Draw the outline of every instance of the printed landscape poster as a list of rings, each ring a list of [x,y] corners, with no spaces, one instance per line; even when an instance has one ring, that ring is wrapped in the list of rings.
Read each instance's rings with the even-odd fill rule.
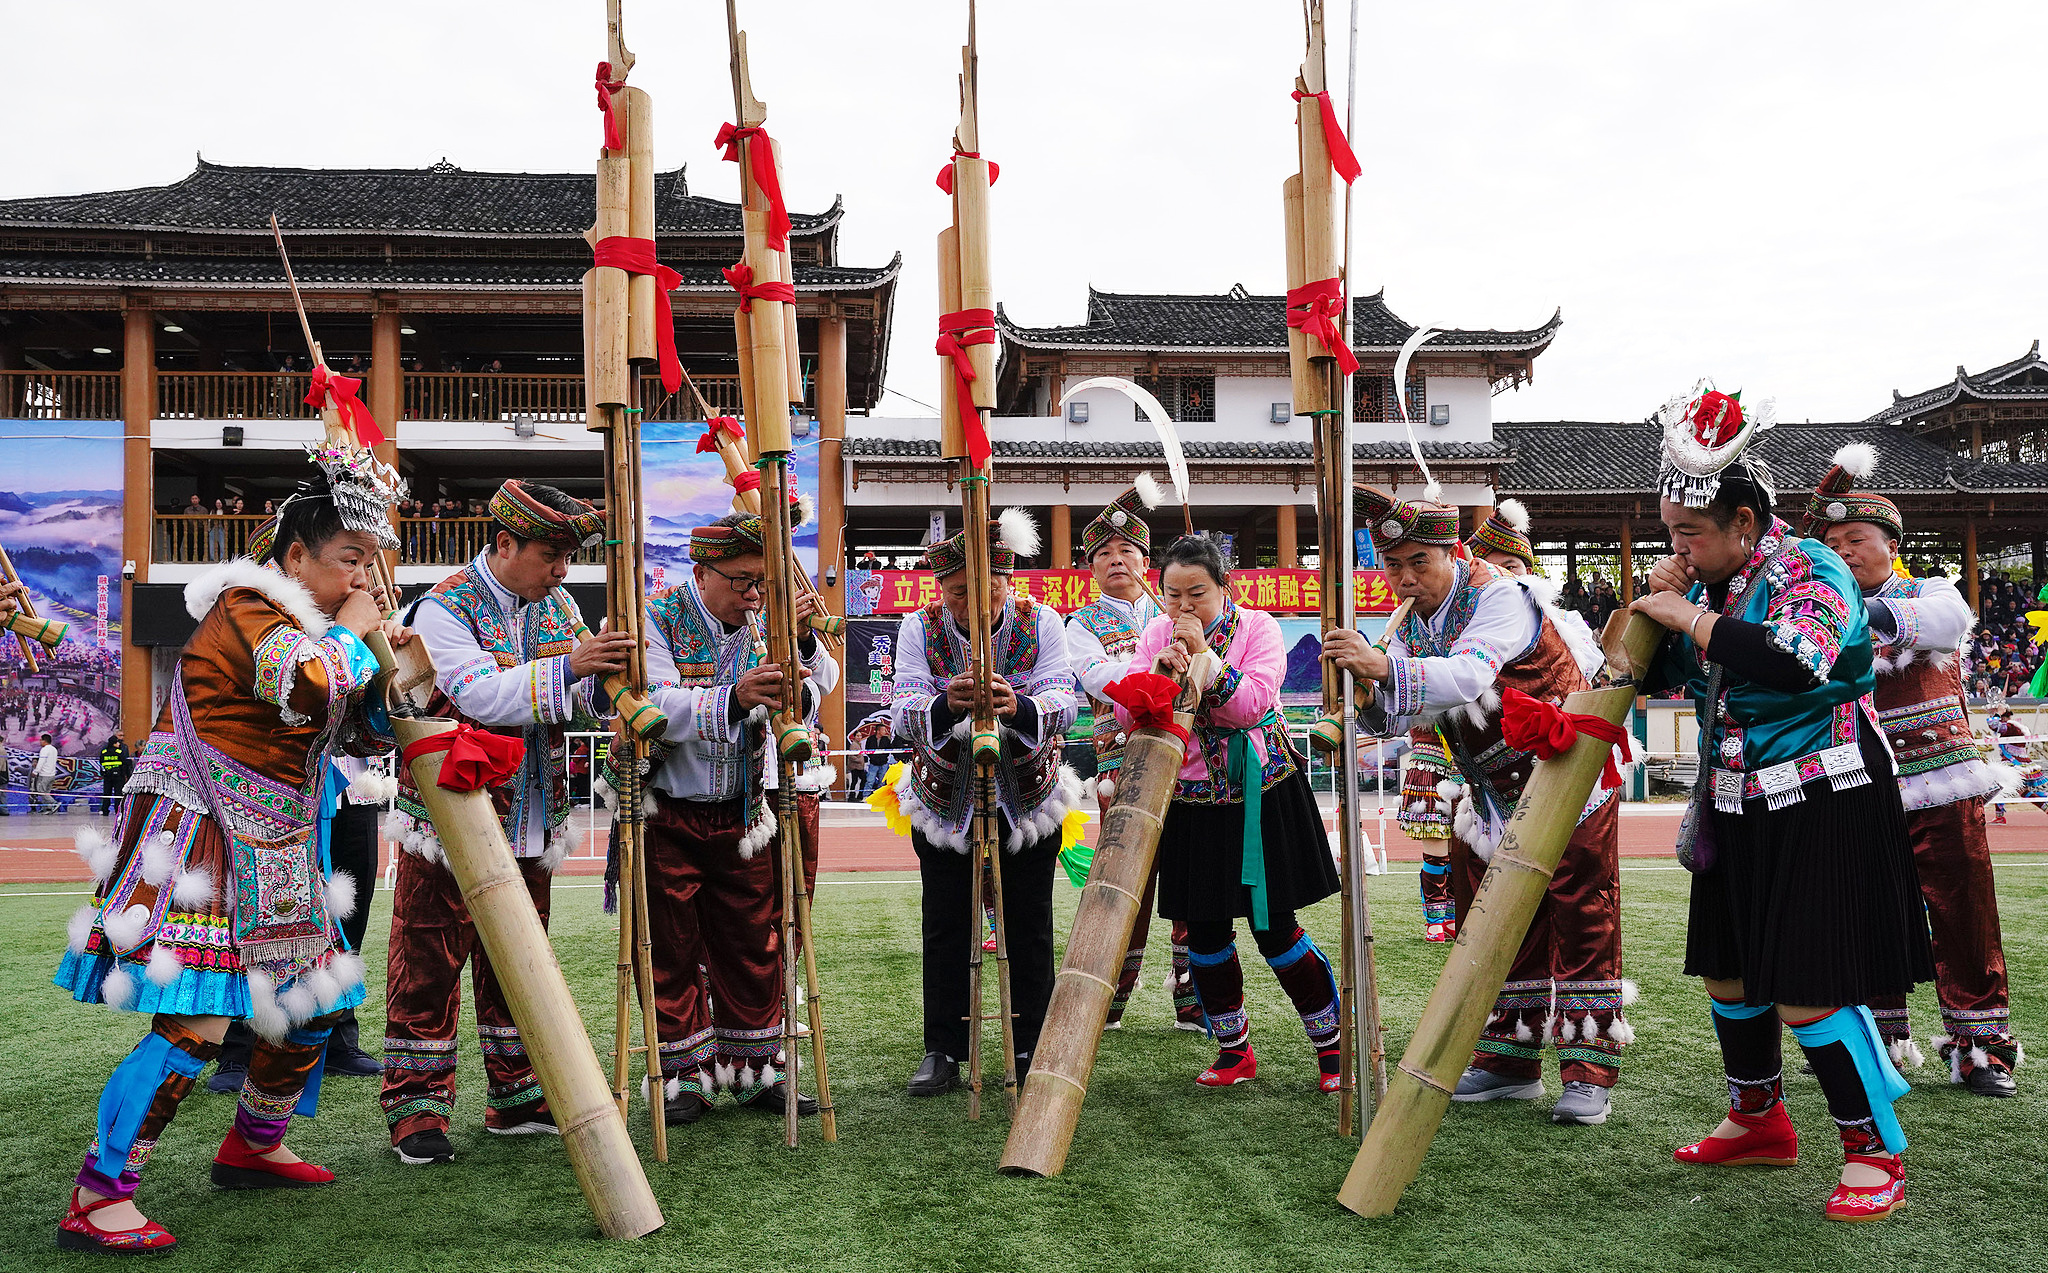
[[[18,641],[10,634],[0,634],[0,744],[5,746],[10,803],[22,801],[41,734],[49,733],[62,758],[56,790],[99,792],[98,754],[119,720],[122,567],[123,427],[120,421],[0,420],[0,542],[29,591],[38,614],[70,625],[56,650],[35,646],[37,670],[31,674]]]
[[[688,552],[691,529],[706,525],[732,511],[732,489],[727,483],[724,465],[715,453],[696,450],[706,428],[702,422],[648,421],[642,428],[642,485],[649,516],[645,552],[650,591],[657,592],[675,586],[677,576],[691,568]],[[798,491],[815,503],[819,473],[819,450],[816,441],[800,439],[791,460]],[[816,580],[819,530],[814,518],[794,532],[795,549],[806,573]]]

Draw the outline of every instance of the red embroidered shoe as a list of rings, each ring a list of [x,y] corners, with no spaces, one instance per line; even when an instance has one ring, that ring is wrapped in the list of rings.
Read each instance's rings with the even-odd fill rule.
[[[232,1189],[303,1188],[331,1183],[337,1178],[330,1170],[307,1162],[277,1162],[264,1158],[231,1127],[211,1167],[211,1179],[216,1186]]]
[[[1445,922],[1443,923],[1430,923],[1426,925],[1425,940],[1438,943],[1455,941],[1455,923]]]
[[[1903,1158],[1850,1153],[1845,1155],[1846,1162],[1867,1165],[1886,1172],[1890,1178],[1883,1184],[1876,1186],[1838,1185],[1826,1205],[1825,1216],[1829,1220],[1859,1222],[1881,1219],[1905,1204]]]
[[[1335,1046],[1330,1047],[1318,1049],[1317,1054],[1319,1073],[1319,1090],[1325,1093],[1340,1092],[1342,1085],[1340,1050]]]
[[[1214,1087],[1231,1086],[1249,1081],[1257,1075],[1257,1065],[1255,1056],[1250,1046],[1234,1049],[1230,1048],[1222,1049],[1216,1062],[1197,1077],[1197,1084]]]
[[[126,1230],[108,1230],[97,1227],[89,1218],[92,1212],[114,1205],[124,1199],[103,1198],[80,1205],[80,1189],[74,1188],[66,1216],[57,1228],[56,1244],[60,1249],[118,1254],[126,1254],[168,1250],[176,1245],[176,1238],[158,1223],[149,1220],[140,1228]]]
[[[1706,1165],[1751,1166],[1789,1166],[1797,1163],[1797,1134],[1781,1101],[1763,1114],[1753,1115],[1731,1110],[1727,1118],[1746,1130],[1736,1137],[1710,1137],[1674,1151],[1674,1157],[1679,1162]]]

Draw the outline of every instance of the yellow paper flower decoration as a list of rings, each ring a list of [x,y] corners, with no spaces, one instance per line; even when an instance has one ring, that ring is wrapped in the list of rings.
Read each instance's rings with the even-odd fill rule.
[[[2032,643],[2039,645],[2048,644],[2048,611],[2039,610],[2026,613],[2026,618],[2034,630],[2031,639]]]
[[[1062,849],[1070,848],[1083,842],[1085,828],[1089,820],[1085,810],[1077,808],[1069,812],[1062,821]]]
[[[885,774],[881,786],[866,798],[865,803],[885,816],[889,830],[898,835],[909,836],[912,831],[910,819],[902,812],[896,788],[905,768],[905,763],[899,761],[892,765]]]

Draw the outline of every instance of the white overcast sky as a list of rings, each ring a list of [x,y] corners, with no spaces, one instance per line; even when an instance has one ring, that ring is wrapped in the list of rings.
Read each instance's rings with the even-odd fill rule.
[[[2041,50],[2048,45],[2048,4],[2021,3],[1370,1],[1361,13],[1356,278],[1409,320],[1464,327],[1533,327],[1562,305],[1567,323],[1527,389],[1495,399],[1499,419],[1638,419],[1700,374],[1778,401],[1782,419],[1855,420],[1908,393],[2019,355],[2048,329],[2048,141]],[[0,198],[160,184],[189,172],[195,151],[223,164],[422,167],[443,158],[473,170],[587,171],[599,136],[591,69],[604,51],[601,0],[356,0],[343,4],[0,0],[0,117],[7,120]],[[1292,167],[1290,80],[1302,48],[1296,0],[982,0],[983,150],[1004,168],[994,201],[997,291],[1016,320],[1039,326],[1081,321],[1086,290],[1209,292],[1283,288],[1278,186]],[[948,211],[931,179],[949,150],[962,0],[749,0],[740,7],[770,128],[784,143],[791,206],[814,211],[845,195],[842,260],[870,266],[906,254],[888,385],[929,403],[935,394],[933,240]],[[660,164],[687,164],[692,191],[731,199],[737,180],[709,143],[730,110],[722,5],[714,0],[626,0],[634,82],[655,94]],[[1333,3],[1333,79],[1341,81],[1344,3]],[[893,396],[884,414],[922,414]]]

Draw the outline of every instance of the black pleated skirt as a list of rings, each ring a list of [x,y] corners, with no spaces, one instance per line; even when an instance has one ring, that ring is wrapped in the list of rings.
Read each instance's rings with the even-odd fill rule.
[[[1934,980],[1928,925],[1897,785],[1883,743],[1865,721],[1860,742],[1871,782],[1838,792],[1823,782],[1806,784],[1804,800],[1774,812],[1752,800],[1741,814],[1712,813],[1718,855],[1714,868],[1692,878],[1685,973],[1744,984],[1746,1003],[1828,1007],[1867,1004],[1877,997],[1908,994],[1915,983]]]
[[[1242,884],[1244,811],[1243,804],[1195,804],[1176,801],[1170,805],[1159,839],[1159,915],[1173,920],[1226,921],[1252,915],[1250,890]],[[1320,812],[1305,777],[1298,771],[1262,794],[1261,825],[1270,912],[1298,910],[1337,893],[1340,884]]]

